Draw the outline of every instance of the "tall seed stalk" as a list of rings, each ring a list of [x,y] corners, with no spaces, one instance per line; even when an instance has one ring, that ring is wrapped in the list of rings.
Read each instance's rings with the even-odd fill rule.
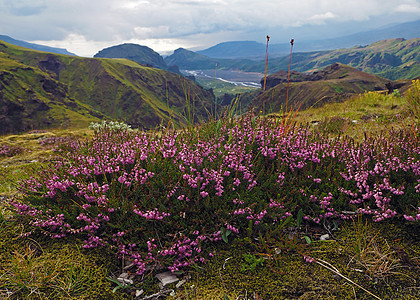
[[[265,60],[265,71],[264,75],[263,92],[263,114],[265,114],[265,94],[266,80],[267,76],[268,58],[268,47],[270,36],[267,35],[266,53]]]
[[[292,52],[294,43],[294,39],[292,38],[290,42],[291,46],[290,56],[289,61],[288,76],[287,83],[287,91],[286,100],[286,104],[285,108],[287,112],[288,97],[289,95],[289,88],[290,72],[291,66]]]

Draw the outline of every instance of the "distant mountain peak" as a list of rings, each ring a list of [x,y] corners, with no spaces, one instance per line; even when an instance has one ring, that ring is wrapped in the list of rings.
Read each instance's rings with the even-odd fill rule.
[[[161,69],[167,70],[168,67],[163,58],[156,52],[152,49],[146,46],[130,43],[126,43],[118,45],[109,47],[102,50],[93,56],[99,58],[123,58],[131,60],[143,65],[149,66]]]

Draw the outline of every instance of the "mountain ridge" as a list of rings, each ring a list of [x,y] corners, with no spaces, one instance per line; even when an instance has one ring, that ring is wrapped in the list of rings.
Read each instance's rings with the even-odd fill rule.
[[[76,56],[76,54],[70,52],[63,48],[59,48],[42,45],[19,40],[17,40],[9,36],[5,35],[0,35],[0,40],[10,44],[26,48],[41,51],[55,53],[59,54]]]
[[[291,69],[300,72],[314,72],[336,62],[350,65],[362,71],[385,77],[392,80],[401,79],[409,79],[420,76],[420,38],[410,39],[397,38],[393,39],[383,40],[364,46],[355,46],[351,48],[344,48],[335,50],[331,50],[308,52],[293,52]],[[184,49],[177,49],[172,56],[165,57],[165,60],[179,65],[181,69],[192,70],[214,69],[216,64],[218,69],[227,69],[240,70],[246,72],[264,72],[265,66],[265,60],[256,61],[244,59],[222,59],[210,58],[194,52]],[[268,67],[268,73],[274,73],[280,70],[287,70],[289,63],[289,56],[278,58],[269,58]]]
[[[293,49],[298,52],[309,52],[327,50],[334,50],[342,48],[346,48],[371,44],[377,41],[396,38],[401,38],[410,39],[420,37],[420,20],[408,22],[394,25],[390,25],[385,27],[327,39],[307,40],[301,40],[297,39]],[[195,52],[212,58],[231,59],[263,59],[265,56],[266,44],[253,41],[226,41],[204,49]],[[269,44],[269,53],[271,58],[276,58],[288,55],[290,51],[290,42]]]

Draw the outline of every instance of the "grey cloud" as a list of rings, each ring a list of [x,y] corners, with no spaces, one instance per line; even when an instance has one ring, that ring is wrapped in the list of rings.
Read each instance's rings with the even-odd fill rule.
[[[0,0],[0,28],[3,34],[34,40],[63,40],[71,34],[75,34],[85,37],[87,41],[107,42],[121,42],[132,39],[165,39],[194,40],[195,45],[200,37],[203,43],[213,42],[219,36],[220,42],[227,38],[231,40],[250,39],[260,35],[264,38],[269,32],[274,39],[277,33],[290,34],[294,32],[305,31],[309,35],[314,32],[327,36],[331,32],[349,26],[353,32],[360,31],[370,24],[384,24],[405,21],[407,17],[420,18],[420,10],[412,9],[420,6],[420,0],[400,0],[397,6],[394,0],[357,0],[347,1],[325,0],[263,0],[259,1],[253,0],[88,0]]]
[[[14,0],[12,1],[3,1],[2,0],[4,9],[12,14],[12,15],[17,16],[28,16],[37,15],[39,14],[47,7],[44,0]]]

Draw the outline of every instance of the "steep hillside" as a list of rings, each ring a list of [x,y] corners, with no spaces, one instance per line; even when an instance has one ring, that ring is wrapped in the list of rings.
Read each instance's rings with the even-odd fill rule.
[[[290,82],[289,91],[289,98],[286,109],[287,84],[283,77],[284,73],[275,74],[267,78],[268,86],[266,86],[265,99],[266,112],[278,112],[284,109],[290,110],[292,108],[297,109],[300,105],[300,109],[304,109],[313,106],[320,106],[325,103],[342,101],[351,96],[368,91],[388,90],[394,83],[389,80],[370,74],[363,72],[351,67],[341,64],[336,63],[310,75],[304,74],[300,77],[295,73],[296,81]],[[258,110],[262,110],[263,104],[263,92],[261,90],[245,95],[241,98],[242,106],[249,104]],[[273,84],[280,80],[279,84]]]
[[[186,111],[187,99],[195,103],[195,118],[205,117],[203,105],[210,109],[213,105],[213,95],[182,76],[158,69],[146,67],[125,59],[113,59],[81,58],[35,51],[0,42],[0,134],[50,127],[85,126],[91,121],[100,118],[109,118],[123,120],[134,127],[145,128],[153,128],[163,120],[167,120],[172,117],[178,121],[182,119],[181,115]]]
[[[289,78],[289,82],[294,82],[311,81],[312,79],[311,75],[295,71],[290,71],[290,76],[288,75],[288,71],[287,71],[282,70],[275,73],[268,76],[267,75],[266,82],[266,89],[268,89],[273,87],[281,83],[286,83]],[[262,78],[261,81],[261,87],[263,87],[264,78]]]

